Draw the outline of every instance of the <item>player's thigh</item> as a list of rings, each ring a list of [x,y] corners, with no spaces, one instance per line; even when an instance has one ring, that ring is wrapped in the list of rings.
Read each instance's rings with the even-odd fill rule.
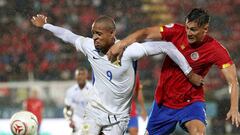
[[[201,121],[199,120],[192,120],[190,121],[189,121],[185,123],[185,127],[186,127],[190,135],[204,135],[207,133],[205,132],[206,130],[205,124]]]
[[[179,110],[172,109],[164,106],[158,105],[157,105],[155,101],[153,104],[153,108],[148,121],[146,134],[153,135],[167,135],[172,133],[175,129],[178,122],[178,118],[177,111]]]
[[[180,115],[181,113],[179,120],[180,118],[180,125],[183,129],[191,134],[193,133],[205,134],[206,126],[206,114],[205,103],[203,102],[195,102],[182,109]]]
[[[123,135],[126,131],[127,129],[128,121],[120,121],[119,123],[105,127],[102,129],[102,133],[105,135]]]
[[[81,118],[75,115],[73,115],[73,118],[71,119],[73,119],[76,130],[80,130],[79,129],[81,126],[83,122],[83,118]]]

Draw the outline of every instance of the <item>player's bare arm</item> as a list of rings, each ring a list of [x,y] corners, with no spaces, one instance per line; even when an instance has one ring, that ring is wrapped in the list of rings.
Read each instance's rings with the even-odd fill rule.
[[[121,59],[121,57],[125,48],[129,45],[135,42],[139,42],[145,40],[145,39],[156,40],[161,40],[160,26],[152,26],[154,27],[150,27],[142,29],[137,31],[120,41],[113,45],[109,50],[107,54],[108,57],[111,62],[118,60],[116,59]]]
[[[229,87],[230,97],[231,95],[230,102],[231,104],[229,112],[228,111],[226,120],[231,120],[232,124],[236,126],[237,127],[239,127],[240,123],[240,119],[239,108],[238,109],[239,103],[239,86],[237,78],[236,69],[235,65],[232,65],[229,67],[221,69],[221,71],[223,74],[228,83]]]
[[[31,21],[34,26],[39,27],[43,27],[43,25],[47,23],[47,17],[43,15],[39,14],[37,14],[37,15],[32,17]]]

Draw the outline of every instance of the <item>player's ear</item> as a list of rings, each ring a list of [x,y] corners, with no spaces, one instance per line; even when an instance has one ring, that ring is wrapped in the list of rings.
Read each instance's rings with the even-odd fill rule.
[[[207,33],[209,28],[209,24],[205,24],[207,25],[204,25],[204,33]]]
[[[112,30],[114,31],[111,31],[111,34],[114,38],[116,34],[116,30]]]

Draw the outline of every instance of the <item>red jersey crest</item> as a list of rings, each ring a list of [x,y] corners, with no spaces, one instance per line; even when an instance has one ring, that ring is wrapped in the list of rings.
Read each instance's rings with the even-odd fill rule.
[[[194,62],[195,61],[199,59],[199,53],[198,52],[195,52],[191,53],[191,58]]]

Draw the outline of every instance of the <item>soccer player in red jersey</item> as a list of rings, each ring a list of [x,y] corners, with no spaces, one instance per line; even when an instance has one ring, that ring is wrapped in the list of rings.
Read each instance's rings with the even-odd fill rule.
[[[140,81],[140,78],[138,73],[137,72],[136,77],[134,92],[133,97],[131,105],[130,118],[128,125],[128,131],[130,135],[138,135],[138,115],[137,111],[136,100],[139,104],[141,109],[141,118],[142,116],[143,120],[146,120],[147,114],[147,112],[145,108],[143,95],[142,91],[142,87],[143,87]]]
[[[26,99],[23,103],[23,108],[28,111],[33,113],[37,118],[38,122],[38,133],[39,135],[39,131],[42,120],[42,116],[44,108],[44,104],[42,100],[38,98],[38,91],[36,90],[31,90],[29,98]]]
[[[194,8],[187,16],[185,22],[185,26],[180,24],[171,24],[163,26],[155,26],[142,29],[135,32],[112,47],[108,52],[108,56],[111,61],[117,56],[120,56],[126,46],[134,42],[143,41],[144,39],[163,40],[172,42],[186,58],[195,73],[205,77],[212,65],[216,65],[220,69],[228,83],[231,96],[230,101],[231,104],[225,120],[231,120],[232,124],[238,127],[240,123],[239,105],[238,100],[239,100],[238,83],[236,72],[236,68],[227,51],[219,42],[207,34],[208,31],[210,18],[207,12],[199,8]],[[206,134],[206,122],[205,103],[203,86],[198,87],[191,84],[173,61],[166,57],[161,72],[161,76],[155,92],[155,101],[153,105],[153,109],[148,123],[147,130],[150,135],[167,135],[172,133],[175,129],[178,123],[181,127],[191,135],[202,135]]]

